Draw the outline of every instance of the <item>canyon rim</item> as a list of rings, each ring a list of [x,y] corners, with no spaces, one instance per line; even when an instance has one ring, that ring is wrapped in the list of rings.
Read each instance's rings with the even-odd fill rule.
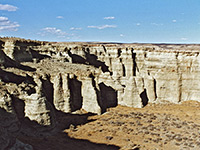
[[[196,103],[200,102],[200,64],[200,45],[196,44],[140,44],[136,43],[130,44],[117,43],[73,42],[55,42],[37,41],[15,38],[0,38],[0,45],[0,136],[0,149],[6,149],[17,150],[21,148],[25,150],[29,150],[34,149],[34,145],[31,145],[31,140],[27,143],[22,137],[25,136],[31,139],[39,137],[44,139],[52,135],[56,135],[69,127],[73,130],[74,126],[88,123],[87,117],[96,114],[106,114],[109,109],[117,107],[136,108],[144,108],[150,105],[173,105],[180,105],[192,101]],[[112,145],[94,145],[88,142],[89,148],[85,146],[85,149],[119,149],[119,147]],[[64,138],[70,138],[63,135],[58,135]],[[193,148],[199,149],[198,145]],[[77,149],[72,146],[71,149]]]

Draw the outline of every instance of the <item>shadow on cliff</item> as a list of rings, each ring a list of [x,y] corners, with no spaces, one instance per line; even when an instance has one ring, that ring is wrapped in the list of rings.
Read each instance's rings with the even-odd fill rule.
[[[146,89],[144,89],[144,90],[140,95],[141,100],[142,98],[142,102],[143,106],[146,106],[147,105],[149,100],[147,94]]]
[[[15,140],[19,132],[20,128],[20,124],[17,119],[16,115],[12,112],[12,108],[9,106],[9,102],[6,102],[0,101],[4,103],[1,103],[0,112],[0,131],[1,129],[0,136],[0,149],[3,150],[10,150],[11,146],[12,147],[14,143],[15,145]],[[11,112],[6,112],[9,111]]]
[[[0,51],[0,65],[1,65],[7,68],[10,67],[12,67],[20,69],[26,71],[36,71],[36,69],[34,68],[32,68],[28,66],[23,65],[18,62],[15,61],[10,58],[1,50]]]
[[[78,55],[74,54],[72,54],[70,50],[66,50],[68,51],[68,55],[72,58],[72,63],[84,64],[88,64],[86,62],[86,59]]]
[[[32,49],[30,49],[30,51],[33,59],[34,58],[38,60],[38,61],[46,58],[50,58],[50,56],[42,54],[41,54],[38,52]]]
[[[89,120],[88,117],[95,114],[93,114],[89,113],[80,115],[78,114],[72,114],[64,113],[60,111],[54,110],[55,112],[56,126],[53,131],[46,129],[47,130],[44,129],[49,127],[47,127],[39,125],[36,121],[32,121],[26,117],[25,118],[24,108],[25,104],[24,101],[18,99],[14,99],[13,104],[15,106],[15,110],[22,127],[21,133],[19,134],[18,139],[23,142],[32,145],[34,150],[42,150],[40,149],[51,150],[63,149],[72,150],[81,150],[79,149],[88,150],[118,150],[119,148],[118,146],[112,145],[93,143],[87,140],[76,139],[69,137],[67,133],[64,132],[64,129],[70,128],[70,130],[74,130],[73,132],[77,131],[76,130],[76,126],[79,125],[85,124],[89,122],[95,120]],[[73,126],[73,128],[70,127]]]
[[[13,74],[15,73],[5,71],[1,69],[0,70],[0,78],[3,82],[10,83],[21,84],[19,83],[25,82],[35,85],[36,85],[32,77],[31,77],[27,75],[25,76],[27,77],[24,77],[19,75]]]
[[[97,88],[97,84],[96,83],[95,78],[91,73],[90,77],[92,78],[92,84],[95,90],[97,96],[97,100],[99,105],[101,109],[101,113],[102,113],[106,112],[106,109],[112,107],[116,107],[118,104],[117,95],[117,91],[115,90],[111,87],[104,84],[103,82],[99,84],[98,85],[99,88]]]
[[[51,120],[52,126],[44,126],[39,124],[35,121],[31,120],[27,117],[25,115],[25,104],[24,100],[19,99],[15,97],[12,97],[13,101],[13,105],[18,118],[23,126],[30,129],[34,130],[34,132],[40,135],[40,131],[41,133],[42,136],[42,132],[41,131],[49,131],[53,129],[54,128],[56,128],[56,132],[61,132],[65,129],[69,128],[71,126],[75,127],[78,125],[82,125],[96,120],[88,119],[89,115],[90,116],[96,115],[91,113],[81,114],[75,114],[65,113],[61,111],[57,110],[49,103],[48,102],[47,109],[51,112],[47,114],[51,116],[50,122]]]
[[[139,72],[139,70],[137,66],[136,59],[136,52],[135,54],[133,49],[131,50],[133,62],[133,76],[136,76],[136,71]]]
[[[80,110],[82,106],[82,100],[83,102],[82,98],[81,89],[82,83],[78,80],[77,79],[76,75],[73,79],[68,78],[68,82],[70,91],[70,107],[72,112],[78,110]],[[50,76],[48,76],[47,75],[46,80],[41,79],[43,87],[43,91],[47,99],[54,108],[56,110],[55,106],[54,105],[53,99],[54,95],[53,96],[54,90],[53,85],[50,80]]]
[[[84,58],[76,54],[72,54],[70,50],[66,50],[68,51],[68,55],[72,58],[72,63],[84,64],[91,65],[97,68],[102,68],[100,69],[104,72],[110,72],[108,68],[110,67],[106,66],[104,62],[98,60],[98,57],[96,55],[92,54],[89,53],[89,49],[86,50],[88,51],[84,51],[85,53],[85,57],[87,58]]]
[[[108,86],[107,87],[104,83],[100,83],[99,85],[100,89],[101,99],[101,103],[99,103],[102,110],[102,113],[106,112],[106,109],[112,107],[116,107],[118,105],[117,98],[117,91],[115,91],[112,87]]]
[[[21,130],[22,135],[27,134],[25,135],[32,136],[43,137],[45,134],[45,132],[50,131],[54,126],[55,125],[51,126],[43,126],[39,124],[35,121],[31,120],[27,117],[25,115],[25,104],[24,100],[22,100],[16,97],[12,96],[12,104],[17,115],[18,119],[20,122],[22,127]],[[49,114],[53,116],[52,117],[51,119],[50,117],[52,124],[55,124],[53,119],[55,119],[54,116],[54,114],[50,112]],[[51,110],[48,108],[47,108],[47,109]],[[43,132],[44,130],[44,134]]]
[[[42,54],[41,54],[37,51],[36,51],[29,47],[32,46],[39,46],[42,44],[40,43],[34,42],[30,42],[26,43],[25,41],[16,41],[15,44],[14,51],[13,55],[14,55],[16,61],[21,62],[31,62],[33,59],[34,58],[38,61],[43,59],[46,58],[50,58],[50,56]]]
[[[76,76],[72,79],[70,79],[68,78],[70,92],[70,96],[71,104],[70,102],[71,110],[72,112],[78,110],[80,110],[82,106],[83,100],[81,92],[82,82],[79,81]]]
[[[20,64],[20,62],[32,61],[35,57],[36,60],[41,60],[46,58],[50,58],[50,56],[41,54],[38,52],[30,48],[28,52],[26,52],[26,50],[27,46],[20,47],[20,50],[19,50],[15,48],[13,55],[14,55],[15,59],[15,60],[12,59],[6,55],[2,49],[3,49],[2,44],[2,42],[0,42],[0,66],[2,66],[7,67],[5,68],[12,67],[16,68],[26,71],[36,71],[36,69],[31,67]],[[35,43],[31,43],[34,45],[35,47]],[[29,56],[30,54],[31,52],[31,56]],[[19,41],[18,44],[20,44]],[[17,46],[17,43],[16,44]]]
[[[52,119],[54,119],[53,124],[55,121],[55,127],[42,126],[35,121],[30,120],[29,118],[25,116],[25,105],[24,101],[17,98],[13,97],[13,105],[14,107],[19,120],[21,122],[22,128],[22,129],[18,137],[19,140],[25,143],[32,145],[34,150],[39,150],[43,149],[50,150],[62,149],[73,150],[81,150],[79,149],[88,150],[118,150],[119,148],[118,146],[112,145],[93,143],[87,140],[76,139],[69,137],[67,133],[63,131],[68,128],[74,132],[76,132],[76,127],[79,125],[83,125],[96,120],[94,120],[89,118],[91,116],[96,114],[89,113],[81,114],[77,114],[65,113],[56,109],[53,103],[53,86],[49,79],[46,80],[48,81],[43,81],[44,89],[44,93],[47,98],[48,102],[50,105],[50,109],[49,109],[51,113],[48,115],[51,115]],[[81,86],[79,82],[73,79],[71,85],[77,86],[77,85]],[[104,87],[104,85],[102,85],[105,91],[109,89],[109,87]],[[78,88],[78,90],[80,89],[82,88]]]
[[[97,68],[101,67],[102,71],[105,72],[110,72],[108,68],[110,67],[106,66],[104,62],[98,60],[98,57],[96,55],[92,54],[89,53],[89,49],[88,48],[85,52],[86,60],[89,64]]]
[[[89,113],[80,115],[81,114],[75,114],[67,113],[57,110],[55,107],[53,100],[54,95],[53,94],[54,92],[53,85],[50,81],[50,77],[47,77],[47,80],[42,80],[43,90],[44,94],[51,106],[54,113],[55,113],[55,117],[57,122],[57,129],[61,129],[59,130],[61,131],[67,128],[72,124],[75,126],[82,124],[88,123],[89,122],[94,120],[88,120],[88,117],[96,114]],[[70,95],[71,103],[70,101],[71,106],[71,110],[72,112],[78,110],[80,110],[82,106],[82,102],[81,87],[82,86],[81,82],[75,78],[73,79],[69,79],[69,86],[71,94]]]

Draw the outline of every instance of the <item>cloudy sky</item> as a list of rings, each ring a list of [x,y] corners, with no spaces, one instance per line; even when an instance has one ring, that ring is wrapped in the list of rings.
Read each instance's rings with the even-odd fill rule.
[[[86,41],[119,42],[127,42],[132,43],[136,42],[145,43],[200,43],[200,0],[0,0],[0,36],[12,36],[36,40],[59,41]]]

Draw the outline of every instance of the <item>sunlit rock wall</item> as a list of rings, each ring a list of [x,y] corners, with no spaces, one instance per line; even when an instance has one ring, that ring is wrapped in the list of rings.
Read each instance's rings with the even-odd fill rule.
[[[99,113],[104,112],[107,107],[113,107],[119,104],[127,106],[140,108],[149,103],[156,103],[167,102],[178,103],[189,100],[194,100],[199,101],[199,88],[200,88],[198,76],[199,76],[199,57],[200,45],[170,45],[136,44],[82,43],[60,43],[38,42],[14,42],[8,41],[5,42],[3,51],[10,58],[19,62],[29,61],[38,62],[45,58],[52,59],[56,59],[64,64],[72,64],[75,66],[80,64],[86,66],[93,66],[98,74],[90,73],[86,75],[81,74],[81,68],[76,72],[64,71],[51,72],[50,75],[51,80],[50,81],[53,86],[53,102],[56,109],[68,113],[82,108],[90,112]],[[105,86],[107,88],[101,88]]]

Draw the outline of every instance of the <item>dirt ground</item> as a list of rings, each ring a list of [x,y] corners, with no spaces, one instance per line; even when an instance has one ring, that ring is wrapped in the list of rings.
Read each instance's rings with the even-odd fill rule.
[[[111,108],[105,113],[101,115],[88,114],[88,113],[81,111],[76,114],[65,114],[61,112],[56,112],[58,122],[56,130],[51,133],[44,136],[36,136],[34,137],[22,134],[17,138],[25,143],[32,145],[34,150],[90,150],[153,150],[200,150],[200,102],[190,101],[181,104],[149,104],[143,108],[133,108],[118,106],[115,108]]]
[[[199,150],[200,148],[200,102],[189,101],[181,104],[150,104],[145,107],[141,109],[131,108],[119,106],[115,108],[112,108],[102,115],[97,115],[88,117],[91,122],[81,125],[76,126],[72,125],[64,131],[66,132],[70,138],[82,140],[87,140],[93,143],[112,145],[116,146],[121,150],[131,150],[135,149],[148,150],[157,150],[155,149],[164,150],[172,149],[175,150],[188,150]]]

